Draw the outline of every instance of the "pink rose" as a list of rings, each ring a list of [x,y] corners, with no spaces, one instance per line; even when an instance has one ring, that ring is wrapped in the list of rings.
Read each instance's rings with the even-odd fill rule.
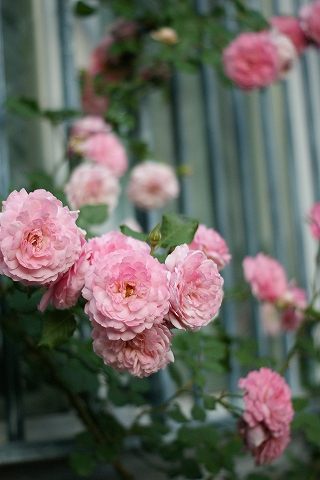
[[[245,405],[245,411],[243,415],[243,420],[251,427],[261,424],[271,432],[274,437],[278,437],[286,433],[294,413],[291,400],[291,391],[284,379],[277,373],[266,367],[262,367],[259,371],[251,371],[246,378],[240,378],[238,382],[238,386],[245,391],[244,399]]]
[[[14,191],[10,194],[7,200],[3,202],[3,210],[0,216],[0,272],[5,275],[26,285],[44,285],[55,280],[72,266],[79,257],[81,249],[81,243],[85,232],[78,228],[75,222],[78,216],[78,212],[72,212],[50,193],[42,189],[33,191],[29,194],[23,189],[18,192]]]
[[[311,233],[316,240],[320,240],[320,202],[318,202],[313,205],[307,216],[310,223],[309,224]]]
[[[120,188],[119,181],[109,169],[101,165],[93,164],[87,162],[82,164],[81,164],[74,169],[69,180],[64,188],[69,205],[74,209],[78,209],[85,205],[108,204],[109,214],[113,212],[117,204],[120,193]]]
[[[169,202],[177,198],[180,190],[177,178],[173,168],[168,165],[151,161],[144,161],[133,168],[130,175],[127,194],[131,202],[139,208],[148,210],[149,209],[160,208]]]
[[[273,16],[269,21],[271,25],[277,29],[280,33],[288,36],[291,40],[297,50],[298,54],[302,54],[310,43],[300,25],[300,22],[298,18],[291,16]]]
[[[239,432],[244,442],[245,449],[251,451],[255,459],[255,462],[257,466],[261,465],[267,462],[272,464],[274,460],[280,456],[290,441],[290,432],[289,427],[281,436],[275,437],[261,424],[251,427],[244,421],[240,419],[239,426]]]
[[[301,288],[295,286],[295,282],[290,282],[288,289],[284,296],[282,297],[281,302],[285,308],[284,309],[281,315],[283,329],[286,331],[292,330],[296,330],[299,326],[303,320],[305,316],[303,310],[307,308],[307,294],[305,290]]]
[[[230,263],[231,257],[227,245],[225,241],[218,232],[211,228],[207,228],[204,224],[200,224],[195,234],[193,241],[189,245],[189,250],[200,250],[204,252],[208,259],[210,259],[215,262],[219,270],[223,269],[226,265]]]
[[[320,0],[316,0],[312,2],[301,6],[299,11],[299,15],[301,27],[308,38],[313,42],[318,45],[320,44]]]
[[[280,335],[282,330],[282,324],[279,310],[274,303],[264,302],[259,305],[260,309],[260,316],[262,328],[263,332],[268,336],[272,337],[276,337]]]
[[[285,271],[278,261],[262,253],[258,253],[255,257],[246,256],[243,261],[244,276],[246,281],[250,283],[252,293],[260,300],[275,303],[287,290],[288,286]]]
[[[196,332],[201,327],[207,325],[217,313],[222,303],[223,291],[222,293],[223,280],[219,273],[216,265],[213,261],[208,259],[203,252],[190,250],[186,243],[176,247],[172,253],[167,257],[165,263],[171,274],[169,287],[170,295],[170,309],[166,318],[175,327],[179,329],[195,330]]]
[[[122,250],[118,249],[93,263],[86,275],[83,295],[88,301],[84,309],[90,318],[104,327],[107,335],[113,340],[130,340],[140,333],[156,324],[161,323],[169,308],[168,273],[164,265],[147,253],[140,251]]]
[[[74,122],[71,126],[70,137],[77,137],[81,139],[87,138],[93,134],[102,132],[105,133],[111,131],[111,126],[105,123],[103,117],[96,115],[87,115],[78,120]]]
[[[106,331],[102,326],[94,322],[92,334],[93,342],[93,348],[96,354],[103,358],[105,364],[120,372],[129,372],[134,376],[140,377],[145,377],[160,370],[165,368],[167,364],[174,361],[174,357],[170,348],[172,335],[169,329],[163,325],[154,325],[140,333],[130,340],[110,340]]]
[[[43,296],[38,307],[40,311],[44,311],[47,307],[49,303],[53,303],[57,309],[62,309],[69,308],[76,304],[83,288],[85,275],[89,267],[89,259],[90,253],[87,247],[87,243],[83,239],[83,244],[79,259],[70,267],[70,269],[61,276],[54,282],[50,284],[48,289]]]
[[[226,74],[238,87],[247,90],[264,87],[269,85],[278,79],[281,66],[277,48],[272,41],[268,32],[250,32],[238,35],[223,52],[223,61]]]
[[[298,53],[293,43],[290,38],[286,35],[280,33],[276,30],[272,30],[269,34],[272,42],[273,42],[277,49],[278,54],[280,62],[280,70],[278,75],[278,79],[283,79],[286,77],[298,55]]]
[[[110,132],[103,132],[101,133],[97,133],[88,137],[80,146],[82,153],[91,160],[109,168],[116,177],[121,177],[126,171],[128,167],[128,161],[126,151],[114,133]]]

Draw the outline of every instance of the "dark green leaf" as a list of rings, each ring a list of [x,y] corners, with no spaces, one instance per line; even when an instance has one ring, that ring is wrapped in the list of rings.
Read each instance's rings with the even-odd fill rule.
[[[181,215],[172,212],[168,214],[163,216],[161,226],[161,231],[162,237],[159,243],[159,247],[169,248],[173,248],[184,243],[190,244],[198,227],[198,220],[182,215]]]
[[[10,111],[18,115],[22,116],[26,118],[33,118],[39,116],[40,112],[38,104],[35,100],[26,98],[22,96],[18,97],[9,96],[7,99],[7,106]]]
[[[306,398],[305,398],[299,397],[301,398],[294,398],[292,399],[293,407],[295,412],[298,412],[304,409],[308,406],[309,402],[310,401]]]
[[[85,452],[81,452],[75,451],[77,452],[72,452],[70,456],[70,464],[73,469],[79,476],[83,476],[84,477],[89,475],[92,473],[96,466],[96,462],[92,454]]]
[[[202,477],[202,473],[199,466],[198,462],[195,459],[191,458],[184,458],[181,462],[181,472],[186,478],[191,479],[201,479]]]
[[[270,480],[270,477],[260,473],[250,473],[246,478],[246,480]]]
[[[181,372],[177,366],[173,363],[170,363],[167,368],[171,377],[178,387],[182,387],[183,383],[183,378]]]
[[[87,229],[89,226],[101,224],[108,219],[108,205],[104,204],[98,205],[86,205],[81,207],[77,223],[81,229],[82,228]]]
[[[217,403],[215,398],[211,396],[207,395],[205,395],[204,398],[204,405],[206,409],[213,410],[216,408],[216,403]]]
[[[196,386],[197,385],[201,390],[205,386],[207,381],[207,377],[204,373],[200,371],[196,371],[194,375],[193,380]]]
[[[179,405],[175,403],[169,411],[167,411],[167,416],[174,420],[175,421],[181,423],[187,422],[188,420],[187,418],[182,411]]]
[[[95,8],[80,0],[79,2],[78,0],[74,8],[75,14],[82,16],[86,16],[94,14],[96,12],[96,8]]]
[[[206,417],[206,413],[204,409],[199,405],[196,402],[191,409],[191,414],[194,420],[204,421]]]
[[[217,451],[207,446],[201,446],[201,447],[197,449],[197,460],[205,465],[206,469],[211,473],[214,475],[218,474],[220,470],[222,467],[221,457]]]
[[[41,337],[38,346],[53,348],[68,341],[73,334],[76,328],[77,323],[73,315],[68,311],[62,310],[62,311],[46,313],[46,317],[43,321]]]
[[[144,233],[134,231],[132,229],[125,225],[121,225],[120,228],[121,231],[124,235],[133,237],[134,238],[144,242],[148,243],[148,235]]]

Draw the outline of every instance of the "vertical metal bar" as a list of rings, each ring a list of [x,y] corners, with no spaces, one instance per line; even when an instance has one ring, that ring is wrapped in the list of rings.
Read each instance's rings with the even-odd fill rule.
[[[22,394],[21,396],[20,374],[18,350],[10,341],[3,332],[3,341],[2,345],[3,353],[3,372],[4,390],[6,406],[7,434],[10,441],[19,440],[23,439]],[[9,188],[9,162],[7,142],[5,131],[5,119],[6,89],[4,59],[3,32],[2,19],[2,5],[0,0],[0,193],[3,197],[7,196]],[[0,306],[0,312],[1,316],[6,315],[6,306],[3,300]]]
[[[70,0],[57,0],[57,9],[59,30],[61,54],[63,88],[65,108],[71,109],[75,109],[79,108],[79,91],[77,75],[75,64],[74,51],[73,22],[72,6]]]
[[[186,145],[183,131],[182,110],[180,79],[178,73],[174,71],[170,83],[170,98],[171,120],[172,127],[173,147],[176,166],[179,167],[186,163]],[[190,207],[190,200],[188,194],[188,179],[182,176],[181,183],[181,193],[178,202],[180,211],[185,214],[189,215],[191,210]]]

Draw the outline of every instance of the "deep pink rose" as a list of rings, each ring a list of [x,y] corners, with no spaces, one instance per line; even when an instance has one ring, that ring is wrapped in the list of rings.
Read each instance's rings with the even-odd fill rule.
[[[281,66],[277,48],[272,41],[268,32],[251,32],[238,35],[228,46],[223,53],[223,61],[226,74],[238,87],[247,90],[264,87],[269,85],[278,79]]]
[[[89,115],[83,117],[75,122],[71,125],[70,136],[79,138],[84,139],[96,133],[103,133],[111,131],[111,126],[105,123],[103,117],[96,115]]]
[[[318,202],[313,205],[307,216],[310,223],[309,224],[311,233],[316,240],[320,240],[320,202]]]
[[[243,440],[246,450],[251,451],[255,459],[255,462],[257,466],[261,465],[267,462],[272,464],[274,460],[280,456],[290,441],[290,431],[289,427],[281,436],[274,437],[271,432],[262,425],[264,424],[258,424],[251,428],[245,421],[241,420],[239,423],[239,432]]]
[[[48,289],[43,296],[38,307],[40,311],[44,311],[47,307],[49,303],[53,303],[57,309],[62,309],[69,308],[77,303],[78,298],[80,297],[81,291],[84,285],[84,278],[90,264],[89,262],[90,252],[87,247],[87,243],[83,239],[83,244],[79,259],[72,265],[68,271],[61,276],[54,282],[50,284]]]
[[[147,253],[140,251],[123,250],[119,249],[94,262],[86,274],[83,295],[88,301],[84,309],[90,318],[104,327],[107,335],[113,340],[130,340],[147,328],[151,329],[152,325],[161,323],[169,307],[168,272],[164,265]]]
[[[211,228],[207,228],[204,224],[200,224],[195,234],[193,241],[189,245],[190,250],[200,250],[204,252],[208,259],[213,260],[216,264],[219,270],[223,269],[226,265],[230,263],[231,258],[227,245],[225,241],[218,232]]]
[[[68,182],[67,183],[64,188],[69,205],[74,209],[78,209],[85,205],[90,205],[107,204],[109,213],[113,212],[117,204],[121,189],[118,179],[114,175],[108,168],[101,165],[85,162],[76,167],[73,171]]]
[[[79,257],[81,249],[81,242],[85,232],[76,226],[77,212],[72,212],[50,193],[42,189],[33,191],[29,194],[23,189],[18,192],[14,191],[10,194],[7,200],[3,202],[3,208],[0,218],[0,272],[5,275],[26,285],[43,285],[54,281],[71,267]]]
[[[244,276],[246,281],[250,283],[252,292],[259,300],[274,303],[287,291],[288,286],[285,271],[278,261],[262,253],[258,253],[255,257],[246,256],[243,261]]]
[[[171,274],[169,287],[170,293],[170,309],[166,319],[175,327],[179,329],[198,330],[209,323],[217,313],[221,305],[223,294],[222,288],[223,284],[223,280],[219,273],[216,265],[213,261],[208,259],[202,251],[197,250],[193,251],[185,244],[176,247],[172,253],[167,257],[165,263]]]
[[[301,27],[299,19],[295,17],[291,16],[275,16],[269,19],[270,24],[274,27],[281,33],[288,36],[291,40],[297,50],[298,54],[302,54],[310,43]]]
[[[250,427],[254,427],[258,424],[261,424],[271,432],[274,437],[281,436],[286,433],[294,414],[291,398],[291,391],[284,379],[277,373],[266,367],[262,367],[259,371],[251,371],[246,378],[240,378],[238,382],[238,386],[245,391],[244,399],[245,405],[245,411],[243,415],[243,419]]]
[[[315,0],[315,1],[302,5],[299,11],[299,15],[301,27],[308,38],[318,46],[320,43],[320,0]]]
[[[97,133],[88,137],[81,145],[82,154],[91,160],[109,168],[116,177],[121,177],[126,171],[128,167],[128,161],[126,151],[115,134],[111,132]]]
[[[154,325],[140,333],[130,340],[110,340],[106,331],[101,325],[94,323],[92,332],[93,344],[93,348],[96,354],[103,358],[105,364],[120,372],[129,372],[134,376],[140,377],[145,377],[158,371],[165,368],[167,364],[174,361],[174,357],[170,348],[172,335],[169,329],[164,325]]]
[[[144,161],[133,168],[130,175],[128,187],[128,197],[133,204],[142,209],[149,209],[160,208],[178,197],[180,188],[175,172],[171,166],[152,161]]]

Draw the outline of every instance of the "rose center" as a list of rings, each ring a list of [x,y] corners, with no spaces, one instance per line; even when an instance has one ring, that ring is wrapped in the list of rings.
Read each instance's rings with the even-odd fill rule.
[[[135,294],[135,286],[128,283],[125,286],[125,297],[127,298]]]

